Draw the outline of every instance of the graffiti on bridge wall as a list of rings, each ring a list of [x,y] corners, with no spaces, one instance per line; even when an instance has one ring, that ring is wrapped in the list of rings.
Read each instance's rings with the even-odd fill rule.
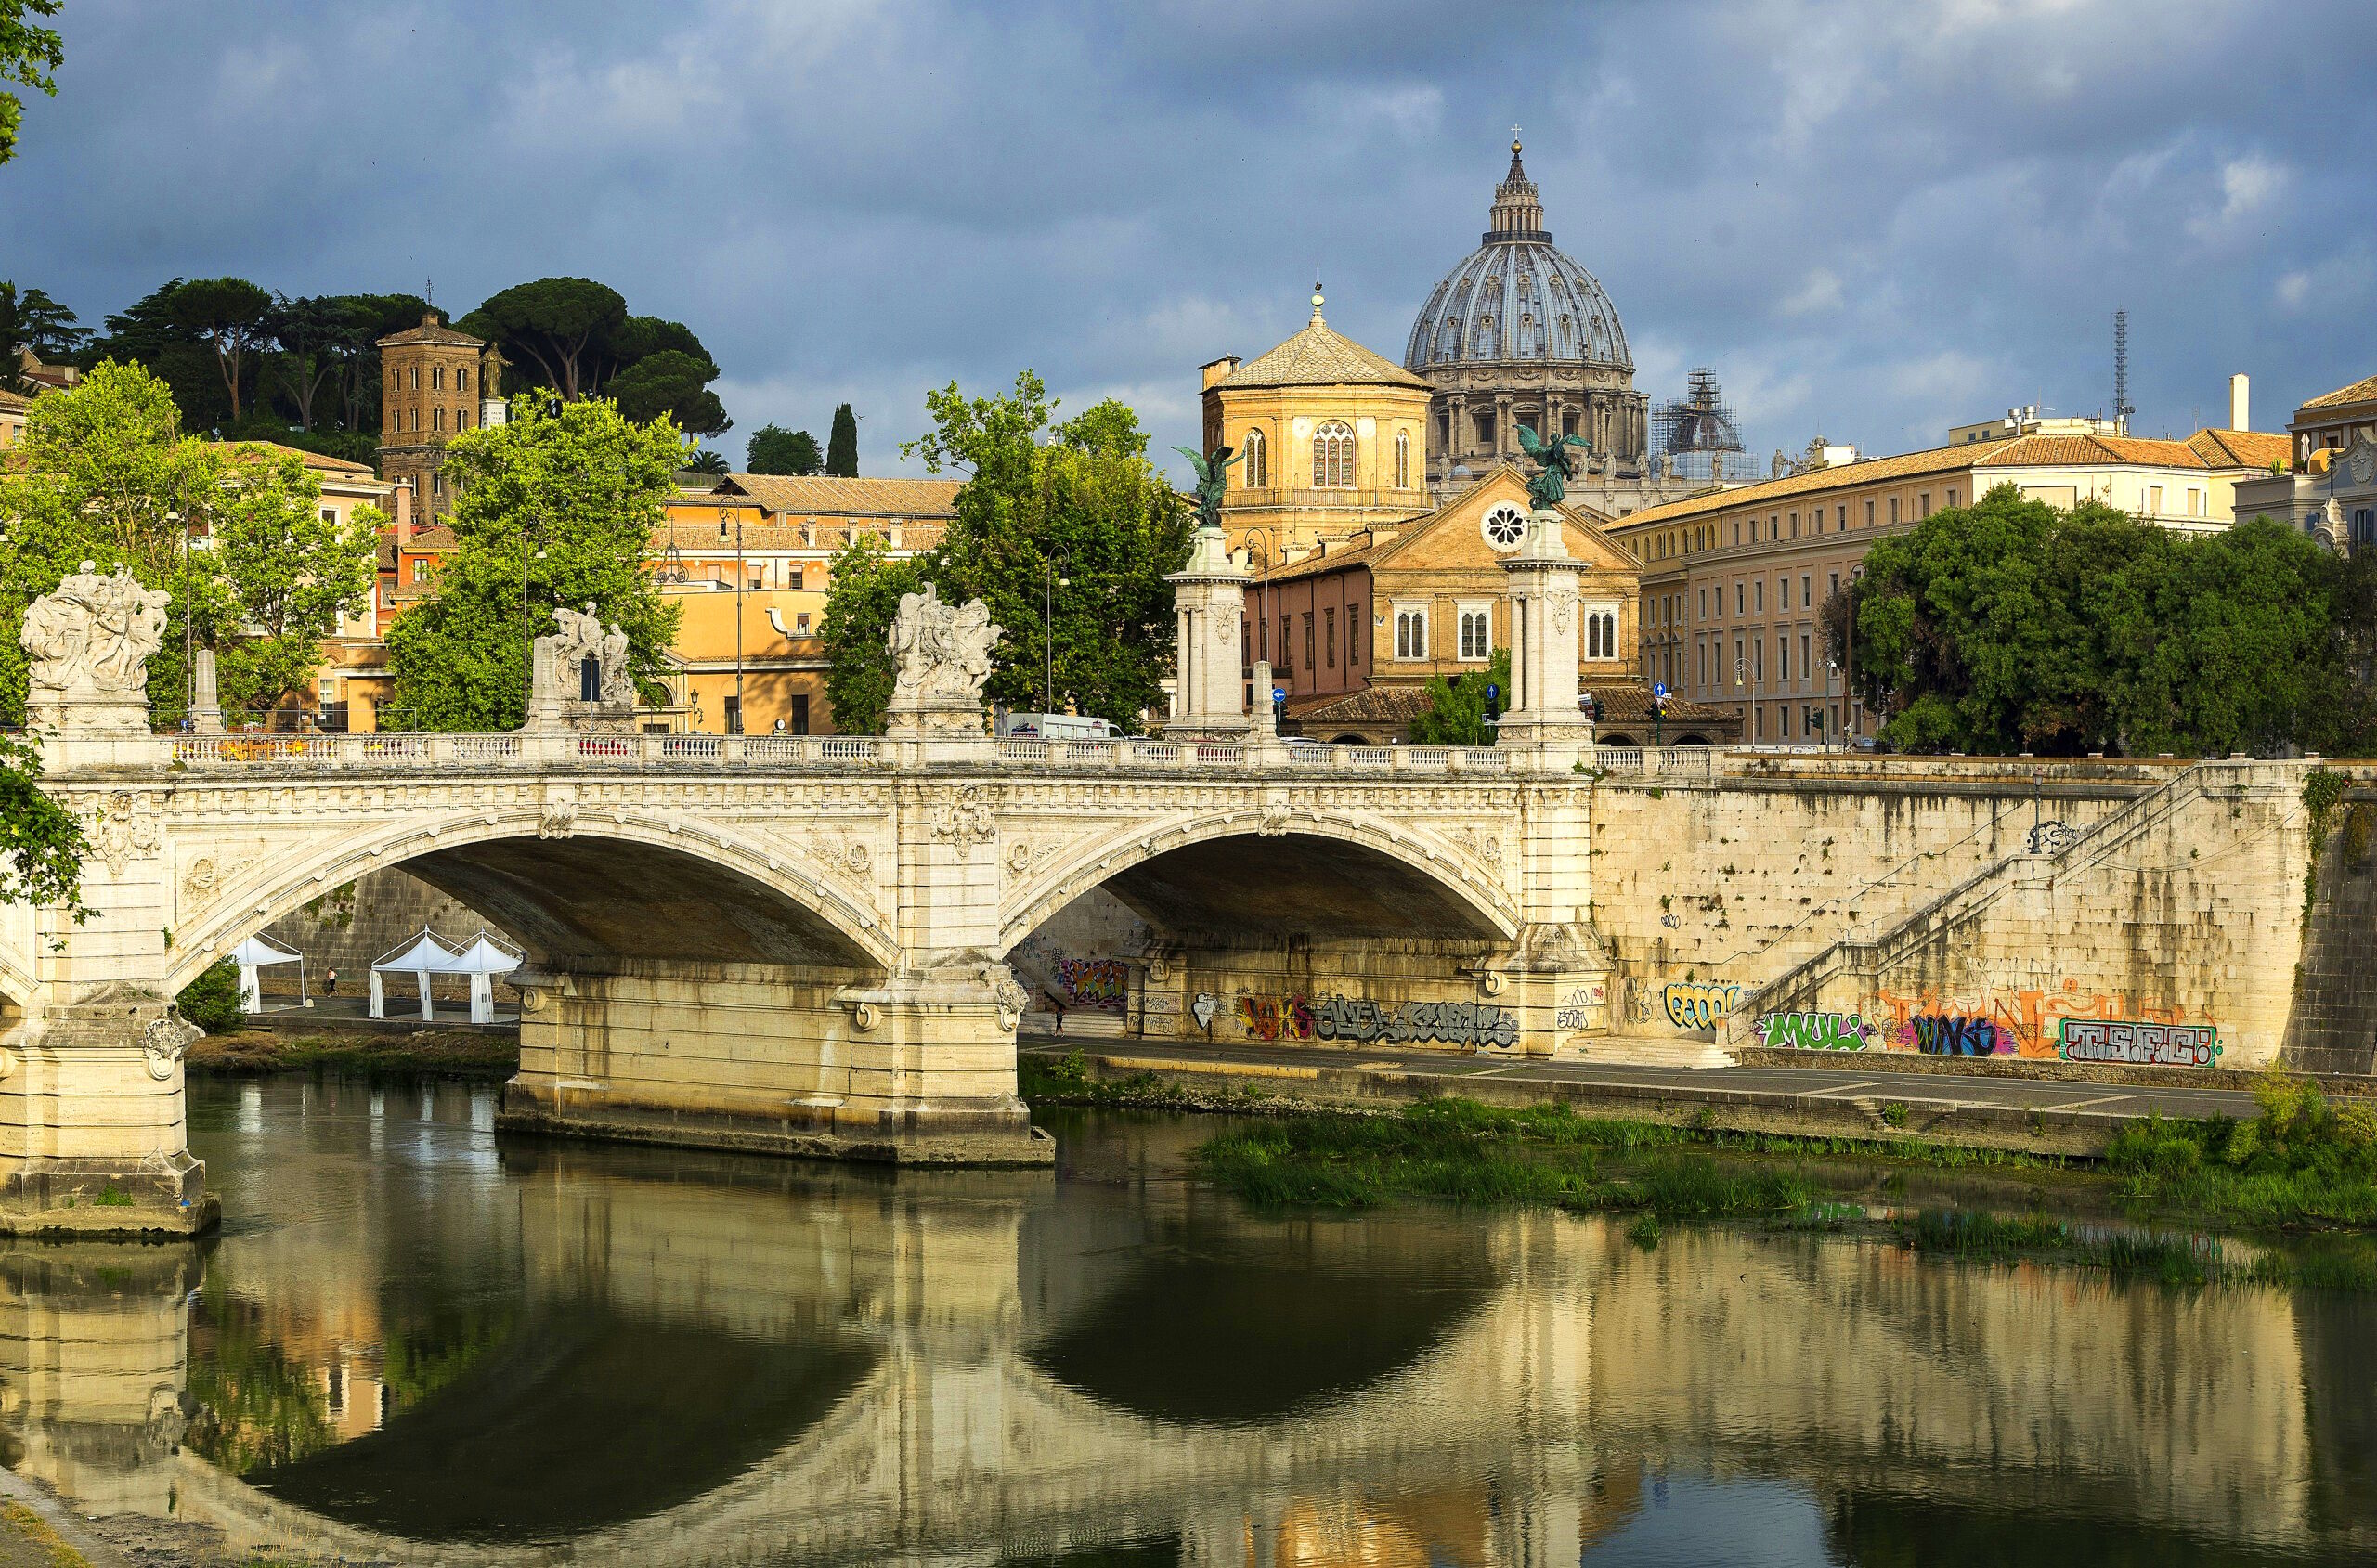
[[[2199,1067],[2211,1067],[2222,1050],[2213,1026],[2193,1026],[2066,1017],[2061,1022],[2060,1056],[2071,1061]]]
[[[1059,956],[1052,959],[1052,967],[1076,1007],[1119,1012],[1125,1008],[1129,993],[1130,966],[1121,959]]]
[[[1463,1045],[1511,1046],[1518,1042],[1518,1016],[1495,1004],[1459,1001],[1383,1003],[1363,997],[1241,994],[1238,999],[1239,1017],[1250,1040],[1314,1040],[1398,1044],[1429,1042]]]
[[[1593,1013],[1604,1004],[1606,997],[1605,984],[1597,983],[1587,987],[1574,988],[1562,998],[1555,1013],[1554,1029],[1563,1031],[1581,1030],[1591,1027]]]
[[[1879,1031],[1854,1014],[1798,1012],[1767,1014],[1755,1020],[1761,1043],[1765,1047],[1810,1050],[1864,1050]]]
[[[2033,1058],[2056,1057],[2062,1050],[2061,1024],[2066,1020],[2212,1026],[2214,1019],[2189,1017],[2182,1007],[2114,993],[2084,991],[2076,978],[2059,984],[1903,994],[1885,990],[1877,992],[1874,1022],[1879,1024],[1880,1042],[1889,1048],[1934,1054],[1973,1056],[2009,1055]]]
[[[1679,982],[1666,985],[1661,995],[1668,1020],[1679,1030],[1708,1030],[1729,1016],[1741,998],[1741,987],[1737,984],[1710,982],[1701,983]]]

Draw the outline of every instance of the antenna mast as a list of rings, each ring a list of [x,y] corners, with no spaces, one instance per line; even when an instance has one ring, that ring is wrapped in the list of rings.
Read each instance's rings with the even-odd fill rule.
[[[2127,398],[2127,350],[2126,310],[2114,312],[2114,383],[2113,410],[2117,433],[2125,434],[2128,418],[2135,411]]]

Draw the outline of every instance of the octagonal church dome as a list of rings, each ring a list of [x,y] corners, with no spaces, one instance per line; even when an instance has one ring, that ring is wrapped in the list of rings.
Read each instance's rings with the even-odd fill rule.
[[[1438,283],[1414,324],[1404,364],[1416,372],[1438,366],[1482,363],[1574,363],[1631,372],[1633,366],[1619,317],[1596,278],[1551,243],[1536,186],[1524,173],[1518,141],[1513,141],[1510,171],[1497,188],[1484,242]]]

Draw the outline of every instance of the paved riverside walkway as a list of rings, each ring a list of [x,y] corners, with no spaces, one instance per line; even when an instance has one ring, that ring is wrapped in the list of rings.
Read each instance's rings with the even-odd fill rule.
[[[2253,1118],[2259,1110],[2251,1094],[2241,1089],[1856,1070],[1851,1067],[1685,1069],[1580,1059],[1474,1056],[1448,1051],[1315,1045],[1205,1044],[1197,1042],[1036,1038],[1019,1043],[1025,1055],[1055,1059],[1078,1050],[1106,1078],[1149,1071],[1194,1094],[1203,1085],[1222,1095],[1256,1090],[1284,1107],[1380,1105],[1454,1094],[1503,1104],[1565,1101],[1588,1113],[1680,1122],[1707,1112],[1717,1126],[1837,1136],[1918,1138],[2049,1152],[2094,1153],[2124,1122],[2147,1116]]]

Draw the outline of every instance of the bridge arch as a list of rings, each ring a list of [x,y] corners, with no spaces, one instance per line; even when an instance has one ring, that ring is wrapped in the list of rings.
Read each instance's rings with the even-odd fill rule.
[[[400,867],[500,924],[539,957],[632,955],[733,962],[837,964],[884,971],[895,966],[896,943],[865,888],[807,850],[784,841],[756,842],[725,827],[630,811],[558,822],[547,808],[533,805],[409,817],[355,832],[344,823],[327,830],[318,853],[255,865],[227,887],[174,943],[166,983],[169,994],[187,985],[244,939],[366,871]]]
[[[1078,897],[1102,886],[1134,906],[1171,901],[1201,918],[1191,924],[1237,929],[1308,927],[1313,906],[1343,910],[1345,927],[1377,935],[1450,936],[1505,941],[1515,939],[1523,918],[1497,867],[1428,831],[1348,813],[1307,810],[1290,815],[1276,807],[1186,813],[1154,823],[1111,831],[1051,856],[1046,867],[1030,862],[1005,901],[999,952],[1007,953]],[[1260,851],[1269,888],[1328,886],[1327,901],[1274,912],[1246,895],[1248,855]]]

